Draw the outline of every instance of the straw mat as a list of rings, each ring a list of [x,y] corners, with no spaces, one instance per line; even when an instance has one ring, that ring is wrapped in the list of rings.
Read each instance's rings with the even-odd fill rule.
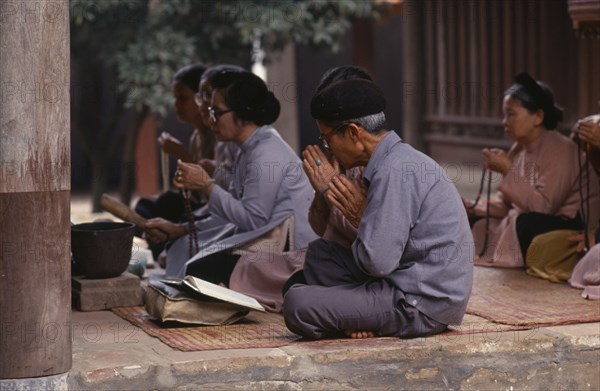
[[[167,322],[162,323],[149,315],[144,308],[145,307],[119,307],[111,309],[115,314],[135,325],[151,336],[159,338],[162,342],[173,348],[183,351],[213,350],[222,349],[279,347],[301,338],[299,336],[289,331],[283,322],[283,318],[280,314],[264,313],[253,311],[245,318],[234,324],[222,326],[204,326]]]
[[[224,326],[207,326],[189,325],[172,322],[161,323],[153,318],[141,307],[120,307],[111,309],[115,314],[135,325],[151,336],[158,338],[164,343],[172,348],[182,351],[195,351],[248,348],[271,348],[300,343],[316,344],[355,343],[361,343],[362,340],[343,339],[314,341],[303,340],[297,335],[289,331],[284,324],[283,317],[279,314],[252,312],[243,320],[235,324]],[[506,325],[498,325],[476,316],[466,315],[462,324],[458,326],[452,326],[447,332],[426,338],[452,338],[457,335],[470,334],[483,334],[489,336],[496,336],[498,332],[513,330],[523,330],[529,327]],[[385,337],[376,340],[390,339],[397,341],[399,338]]]
[[[567,283],[559,284],[528,275],[521,269],[505,269],[481,267],[475,266],[473,289],[466,313],[480,316],[493,322],[510,325],[535,327],[593,322],[600,321],[600,302],[582,299],[580,290],[570,287]]]
[[[523,270],[474,267],[474,286],[465,317],[461,325],[451,326],[447,332],[427,338],[441,338],[467,334],[495,335],[499,332],[531,329],[543,326],[600,321],[600,302],[581,299],[580,291],[572,288],[566,284],[557,284],[528,275]],[[306,341],[287,329],[281,314],[263,313],[253,311],[245,318],[235,324],[223,326],[200,326],[170,322],[162,323],[151,317],[143,307],[119,307],[111,309],[114,313],[171,347],[183,351],[193,351],[250,348],[271,348],[300,343],[359,343],[360,340],[345,339],[317,341]]]

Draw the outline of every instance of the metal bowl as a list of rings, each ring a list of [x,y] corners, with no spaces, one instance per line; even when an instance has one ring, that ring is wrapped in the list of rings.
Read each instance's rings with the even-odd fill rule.
[[[130,223],[110,222],[94,222],[92,223],[84,223],[71,226],[71,251],[78,270],[87,278],[93,279],[110,278],[120,276],[127,268],[131,259],[134,231],[134,224]]]

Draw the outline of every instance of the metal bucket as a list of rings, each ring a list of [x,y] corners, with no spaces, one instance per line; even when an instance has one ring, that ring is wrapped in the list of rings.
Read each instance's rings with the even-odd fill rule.
[[[95,222],[91,223],[84,223],[71,226],[71,248],[74,260],[78,270],[86,277],[91,279],[110,278],[120,276],[127,268],[131,259],[134,231],[134,224],[130,223],[108,222]]]

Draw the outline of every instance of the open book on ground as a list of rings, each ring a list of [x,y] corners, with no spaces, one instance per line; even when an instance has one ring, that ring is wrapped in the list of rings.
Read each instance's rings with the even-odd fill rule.
[[[215,301],[215,299],[226,302],[231,303],[247,308],[264,312],[265,310],[263,306],[255,299],[251,297],[224,287],[203,280],[193,276],[188,275],[182,280],[161,280],[166,284],[174,286],[189,293],[199,295],[211,301]]]

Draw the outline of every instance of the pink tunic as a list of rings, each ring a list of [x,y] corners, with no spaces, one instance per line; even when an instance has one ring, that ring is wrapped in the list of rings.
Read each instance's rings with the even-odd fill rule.
[[[296,251],[285,252],[275,249],[271,246],[257,253],[241,255],[230,277],[229,288],[253,297],[263,305],[268,312],[281,312],[283,301],[282,290],[285,283],[292,274],[303,268],[306,253],[306,249],[300,249]],[[345,218],[337,208],[332,208],[323,238],[327,240],[331,240],[349,248],[356,237],[357,231]],[[350,169],[347,174],[352,181],[358,185],[362,183],[362,174],[364,167]],[[283,229],[285,236],[286,228]]]
[[[522,213],[535,212],[572,219],[575,218],[580,209],[578,150],[577,145],[566,137],[556,131],[545,131],[541,137],[525,148],[514,144],[509,152],[513,165],[511,169],[503,178],[498,188],[498,196],[499,200],[492,202],[490,209],[490,231],[486,250],[482,257],[476,257],[475,264],[487,266],[504,267],[520,267],[524,265],[515,229],[517,216]],[[600,218],[600,193],[598,179],[594,171],[590,169],[590,209],[587,214],[592,225]],[[485,235],[485,218],[474,223],[473,230],[476,254],[479,254],[483,246]],[[485,211],[485,205],[482,201],[476,208],[480,214]],[[586,183],[585,176],[582,183]]]

